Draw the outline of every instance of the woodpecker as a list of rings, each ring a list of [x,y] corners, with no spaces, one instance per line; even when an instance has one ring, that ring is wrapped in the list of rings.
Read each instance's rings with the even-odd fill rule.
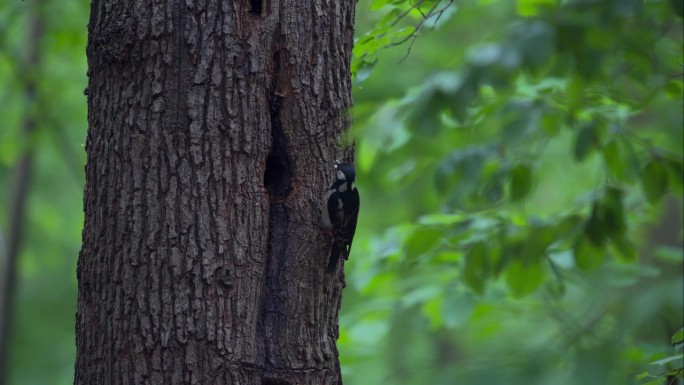
[[[335,160],[334,167],[336,171],[334,181],[325,195],[322,212],[322,223],[325,229],[332,235],[333,239],[327,271],[332,274],[338,264],[340,254],[346,260],[348,258],[356,228],[360,204],[359,194],[355,184],[355,170],[353,165]]]

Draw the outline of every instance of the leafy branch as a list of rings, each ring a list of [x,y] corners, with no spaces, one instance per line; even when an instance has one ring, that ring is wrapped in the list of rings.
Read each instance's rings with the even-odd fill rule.
[[[367,32],[355,41],[354,56],[352,60],[352,72],[356,82],[361,82],[368,77],[377,63],[377,56],[381,50],[410,42],[405,56],[401,59],[400,63],[404,61],[409,55],[412,47],[417,38],[427,25],[436,26],[440,20],[444,21],[451,13],[446,11],[452,8],[453,0],[439,0],[435,1],[421,0],[415,1],[409,0],[396,2],[387,2],[379,1],[377,5],[387,12],[376,24],[374,28]],[[400,27],[409,18],[417,19],[415,25]]]

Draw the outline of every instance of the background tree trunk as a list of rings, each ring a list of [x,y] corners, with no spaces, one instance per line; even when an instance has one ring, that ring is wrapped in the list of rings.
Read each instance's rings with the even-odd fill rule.
[[[15,315],[14,306],[18,262],[24,241],[24,230],[27,213],[27,202],[33,171],[34,155],[32,137],[36,129],[37,122],[35,109],[28,109],[22,119],[20,137],[24,146],[13,170],[13,177],[8,187],[9,202],[8,206],[7,239],[5,247],[4,235],[0,230],[0,385],[8,384],[9,349]],[[43,37],[43,13],[37,3],[28,8],[28,21],[26,25],[26,41],[23,47],[25,56],[21,62],[23,86],[23,96],[27,105],[37,104],[37,80],[41,65],[40,44]]]
[[[350,159],[339,147],[340,138],[349,124],[351,97],[349,64],[353,39],[354,1],[348,0],[262,0],[157,2],[93,0],[89,28],[88,134],[83,245],[78,264],[79,287],[75,384],[339,384],[341,379],[335,343],[343,277],[341,273],[334,278],[324,274],[329,242],[318,226],[320,200],[333,177],[331,163],[335,158]]]

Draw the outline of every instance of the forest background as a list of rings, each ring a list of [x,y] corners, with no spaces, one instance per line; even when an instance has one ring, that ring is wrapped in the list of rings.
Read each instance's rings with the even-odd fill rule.
[[[354,52],[354,127],[358,181],[364,204],[347,272],[338,344],[345,384],[682,384],[683,296],[682,226],[683,78],[684,49],[681,0],[515,0],[420,1],[362,0],[357,3],[356,45]],[[86,25],[89,13],[88,1],[46,0],[0,2],[0,277],[5,288],[9,256],[16,256],[14,289],[1,294],[13,296],[11,316],[6,374],[8,384],[68,384],[73,383],[76,262],[81,242],[86,122]]]

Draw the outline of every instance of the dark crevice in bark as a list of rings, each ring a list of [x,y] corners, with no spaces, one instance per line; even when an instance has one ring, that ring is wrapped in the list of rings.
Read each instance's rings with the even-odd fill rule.
[[[280,65],[280,54],[277,50],[273,58],[274,66],[272,83],[268,94],[272,142],[272,147],[266,163],[266,169],[264,175],[264,183],[273,204],[274,199],[279,200],[287,196],[291,192],[292,166],[292,161],[289,152],[289,146],[287,138],[283,130],[281,119],[282,96],[277,93],[277,88],[279,79]]]
[[[262,14],[263,8],[263,1],[261,0],[250,0],[250,13],[260,16]]]
[[[163,116],[165,125],[173,129],[171,131],[183,131],[189,127],[189,118],[185,112],[186,110],[189,84],[188,61],[189,57],[183,35],[186,25],[185,15],[182,10],[180,3],[173,3],[172,14],[175,45],[178,50],[175,58],[177,65],[169,67],[170,71],[165,89],[165,100],[169,100],[174,112]]]
[[[290,193],[293,166],[287,138],[283,130],[281,117],[282,97],[277,92],[281,68],[280,63],[280,55],[277,50],[273,57],[273,74],[268,96],[272,142],[271,150],[266,162],[266,169],[264,175],[264,184],[269,196],[269,225],[267,257],[263,282],[261,315],[259,324],[264,350],[264,364],[263,385],[286,385],[290,383],[278,375],[278,371],[283,365],[282,358],[279,353],[279,338],[283,333],[287,319],[287,298],[286,293],[287,259],[289,244],[289,229],[290,215],[285,200]]]

